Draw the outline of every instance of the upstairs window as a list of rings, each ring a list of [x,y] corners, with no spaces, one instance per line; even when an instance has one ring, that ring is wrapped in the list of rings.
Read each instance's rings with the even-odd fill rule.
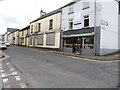
[[[73,19],[69,19],[69,29],[73,29]]]
[[[33,33],[33,24],[31,27],[31,33]]]
[[[69,8],[69,14],[70,14],[74,13],[73,6],[74,5],[70,5]]]
[[[89,4],[89,0],[83,0],[83,10],[89,8],[90,7]]]
[[[49,21],[49,30],[53,29],[53,19],[52,19],[50,20]]]
[[[22,37],[24,35],[24,31],[22,31]]]
[[[27,34],[29,34],[29,29],[27,29]]]
[[[38,23],[38,32],[42,31],[41,30],[41,23]]]
[[[89,27],[89,15],[85,15],[87,16],[84,16],[84,27]]]

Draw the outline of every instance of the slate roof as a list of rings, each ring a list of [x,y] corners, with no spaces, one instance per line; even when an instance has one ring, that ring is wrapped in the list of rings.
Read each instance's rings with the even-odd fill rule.
[[[27,26],[19,30],[22,31],[30,28],[30,25]]]
[[[11,32],[11,33],[19,30],[20,29],[14,28],[7,28],[7,32]]]
[[[58,13],[62,11],[61,9],[56,9],[58,10],[55,10],[42,16],[31,22],[29,23],[32,23],[42,19],[52,15]]]

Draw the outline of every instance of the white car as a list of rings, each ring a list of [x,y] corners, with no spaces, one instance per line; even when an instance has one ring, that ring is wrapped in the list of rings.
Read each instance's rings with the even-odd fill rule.
[[[4,42],[0,41],[0,50],[7,50],[7,47]]]
[[[7,42],[5,42],[6,47],[7,46],[9,46],[11,45]]]

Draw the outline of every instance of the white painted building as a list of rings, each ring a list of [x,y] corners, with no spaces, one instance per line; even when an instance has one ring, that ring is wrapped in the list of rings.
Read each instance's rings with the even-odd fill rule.
[[[75,0],[75,1],[70,3],[62,8],[62,25],[61,27],[63,31],[63,51],[66,52],[78,53],[85,54],[103,55],[112,53],[118,51],[118,16],[119,6],[118,1],[114,0]]]

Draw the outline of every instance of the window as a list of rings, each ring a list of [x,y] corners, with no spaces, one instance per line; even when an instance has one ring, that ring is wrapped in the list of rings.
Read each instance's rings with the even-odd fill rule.
[[[38,23],[38,32],[42,31],[41,30],[41,23]]]
[[[31,27],[31,33],[33,33],[33,24]]]
[[[37,37],[37,45],[43,45],[43,34],[39,35]]]
[[[21,44],[25,43],[24,42],[24,38],[21,38]]]
[[[84,27],[88,27],[89,25],[89,16],[87,15],[88,16],[84,16]]]
[[[29,29],[27,29],[27,34],[29,34]]]
[[[88,0],[84,0],[83,3],[83,9],[85,9],[89,8],[89,1]]]
[[[24,35],[24,31],[22,31],[22,37]]]
[[[55,46],[55,33],[47,33],[46,36],[46,45],[49,46]]]
[[[70,5],[69,8],[69,14],[70,14],[74,13],[73,9],[73,5]]]
[[[30,36],[30,45],[34,44],[33,43],[33,38],[34,37]]]
[[[50,20],[49,21],[49,30],[53,29],[53,19],[52,19]]]
[[[69,19],[69,29],[73,29],[73,19]]]

